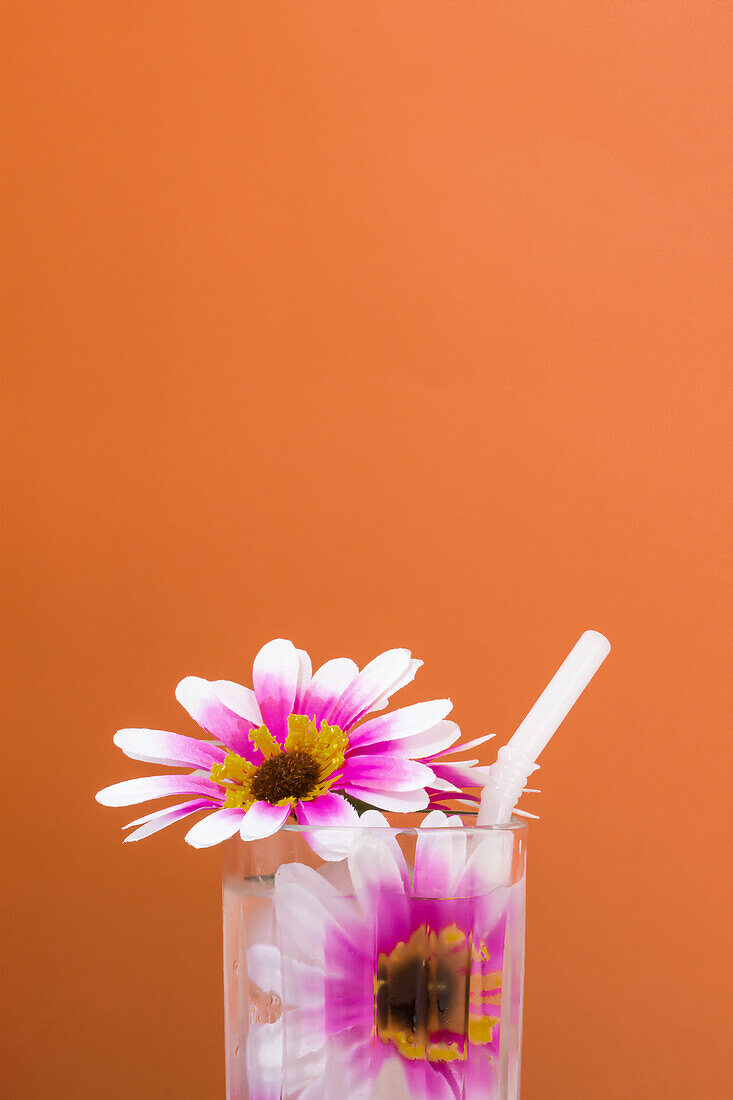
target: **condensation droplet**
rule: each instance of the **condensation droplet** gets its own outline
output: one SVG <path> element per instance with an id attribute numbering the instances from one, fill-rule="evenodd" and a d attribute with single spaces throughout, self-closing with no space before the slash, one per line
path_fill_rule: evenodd
<path id="1" fill-rule="evenodd" d="M 282 1014 L 282 1003 L 279 996 L 271 992 L 267 994 L 257 988 L 252 994 L 250 1000 L 250 1017 L 253 1022 L 259 1024 L 270 1024 L 276 1022 Z"/>

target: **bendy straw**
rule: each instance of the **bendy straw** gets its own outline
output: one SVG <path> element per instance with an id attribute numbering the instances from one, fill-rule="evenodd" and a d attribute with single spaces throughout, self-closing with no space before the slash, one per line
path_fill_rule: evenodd
<path id="1" fill-rule="evenodd" d="M 507 744 L 499 750 L 496 761 L 489 770 L 489 780 L 483 791 L 478 817 L 478 825 L 503 824 L 509 820 L 529 776 L 537 767 L 537 758 L 610 652 L 611 646 L 607 639 L 597 631 L 588 630 L 584 633 L 569 654 Z"/>

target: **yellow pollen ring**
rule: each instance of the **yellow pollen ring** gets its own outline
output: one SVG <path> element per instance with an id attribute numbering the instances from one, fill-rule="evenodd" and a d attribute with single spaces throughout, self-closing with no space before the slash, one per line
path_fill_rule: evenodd
<path id="1" fill-rule="evenodd" d="M 265 725 L 249 731 L 249 739 L 263 756 L 262 764 L 254 764 L 234 752 L 228 751 L 224 761 L 213 765 L 210 772 L 210 779 L 226 786 L 225 808 L 249 809 L 257 800 L 253 793 L 253 785 L 263 763 L 278 756 L 298 753 L 310 758 L 313 763 L 317 777 L 311 789 L 296 798 L 287 794 L 271 804 L 278 805 L 291 804 L 294 808 L 297 801 L 310 801 L 324 794 L 331 788 L 343 766 L 349 737 L 338 727 L 322 722 L 319 729 L 314 718 L 293 714 L 288 717 L 288 732 L 284 745 L 280 745 Z"/>

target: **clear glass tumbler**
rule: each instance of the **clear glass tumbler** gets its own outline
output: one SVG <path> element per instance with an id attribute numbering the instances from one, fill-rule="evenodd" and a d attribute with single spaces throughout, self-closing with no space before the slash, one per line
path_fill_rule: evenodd
<path id="1" fill-rule="evenodd" d="M 270 838 L 248 844 L 235 837 L 225 845 L 223 895 L 227 1087 L 229 1100 L 515 1100 L 519 1099 L 524 942 L 526 823 L 514 818 L 505 826 L 339 828 L 287 826 Z M 335 850 L 346 853 L 341 860 L 323 859 Z"/>

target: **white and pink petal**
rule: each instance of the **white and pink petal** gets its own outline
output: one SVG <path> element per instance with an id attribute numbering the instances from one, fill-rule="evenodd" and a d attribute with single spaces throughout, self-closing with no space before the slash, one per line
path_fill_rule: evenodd
<path id="1" fill-rule="evenodd" d="M 262 726 L 263 721 L 254 691 L 238 683 L 222 679 L 213 682 L 213 686 L 220 702 L 233 713 L 248 722 L 252 728 Z"/>
<path id="2" fill-rule="evenodd" d="M 123 829 L 130 829 L 138 826 L 134 831 L 124 838 L 125 843 L 140 840 L 159 831 L 180 820 L 202 810 L 215 808 L 211 801 L 204 799 L 191 800 L 153 812 L 127 824 Z"/>
<path id="3" fill-rule="evenodd" d="M 389 894 L 393 905 L 409 888 L 409 880 L 405 883 L 404 861 L 396 857 L 394 846 L 389 843 L 390 835 L 387 831 L 383 837 L 378 835 L 381 830 L 371 830 L 364 833 L 354 844 L 348 854 L 348 865 L 357 898 L 364 912 L 373 912 L 379 895 Z"/>
<path id="4" fill-rule="evenodd" d="M 423 733 L 412 736 L 399 743 L 403 748 L 404 754 L 412 758 L 418 758 L 432 767 L 432 758 L 443 749 L 450 749 L 459 739 L 461 734 L 460 727 L 453 721 L 445 720 Z"/>
<path id="5" fill-rule="evenodd" d="M 344 957 L 344 965 L 348 966 L 350 954 L 359 948 L 358 929 L 352 934 L 338 921 L 336 907 L 332 901 L 325 902 L 316 894 L 296 882 L 276 880 L 275 898 L 278 923 L 288 929 L 288 938 L 304 959 L 317 965 L 324 966 L 327 945 L 332 950 L 339 942 L 344 948 L 348 943 L 348 950 L 334 951 L 334 966 L 340 957 Z"/>
<path id="6" fill-rule="evenodd" d="M 264 724 L 280 744 L 284 743 L 288 733 L 287 720 L 293 709 L 297 693 L 300 670 L 300 660 L 296 649 L 292 642 L 284 639 L 276 639 L 264 645 L 255 658 L 253 666 L 253 686 Z"/>
<path id="7" fill-rule="evenodd" d="M 386 830 L 381 838 L 388 846 L 399 869 L 405 891 L 409 893 L 411 888 L 411 877 L 408 865 L 397 838 L 391 828 L 389 821 L 379 810 L 371 809 L 363 812 L 358 819 L 361 826 L 369 829 L 380 828 Z"/>
<path id="8" fill-rule="evenodd" d="M 272 805 L 264 801 L 257 801 L 246 812 L 241 820 L 240 834 L 243 840 L 248 841 L 262 839 L 275 833 L 284 825 L 290 814 L 291 807 L 289 803 L 283 806 Z"/>
<path id="9" fill-rule="evenodd" d="M 418 896 L 435 898 L 452 896 L 464 870 L 466 859 L 466 837 L 463 831 L 453 827 L 455 822 L 460 823 L 460 818 L 450 818 L 437 809 L 425 817 L 418 831 L 415 859 L 415 892 Z"/>
<path id="10" fill-rule="evenodd" d="M 483 787 L 489 780 L 491 770 L 487 767 L 481 767 L 470 761 L 458 761 L 453 764 L 445 764 L 433 759 L 431 765 L 437 779 L 442 780 L 460 789 Z"/>
<path id="11" fill-rule="evenodd" d="M 222 787 L 200 776 L 194 775 L 176 775 L 141 777 L 124 781 L 107 787 L 96 793 L 96 800 L 105 806 L 123 806 L 132 805 L 158 798 L 178 794 L 200 795 L 222 804 L 224 793 Z"/>
<path id="12" fill-rule="evenodd" d="M 453 753 L 466 751 L 477 747 L 484 744 L 495 737 L 493 733 L 472 740 L 468 742 L 462 743 L 451 750 L 447 748 L 440 751 L 436 751 L 433 755 L 436 757 L 441 757 L 454 754 Z"/>
<path id="13" fill-rule="evenodd" d="M 347 800 L 334 792 L 329 792 L 311 801 L 303 801 L 298 803 L 297 810 L 298 819 L 302 824 L 310 826 L 330 826 L 353 827 L 359 825 L 359 815 Z"/>
<path id="14" fill-rule="evenodd" d="M 393 649 L 380 654 L 362 669 L 343 694 L 330 720 L 344 731 L 348 731 L 383 696 L 388 696 L 393 685 L 406 675 L 410 667 L 411 659 L 410 651 L 405 649 Z"/>
<path id="15" fill-rule="evenodd" d="M 439 750 L 443 747 L 449 749 L 460 737 L 460 729 L 455 722 L 444 720 L 423 732 L 400 739 L 367 746 L 360 751 L 373 754 L 386 753 L 398 754 L 407 758 L 420 760 L 432 767 L 432 758 L 440 754 Z"/>
<path id="16" fill-rule="evenodd" d="M 350 733 L 349 742 L 351 748 L 356 749 L 382 742 L 388 742 L 420 734 L 434 727 L 444 719 L 453 707 L 450 699 L 439 699 L 417 703 L 371 719 L 361 724 Z"/>
<path id="17" fill-rule="evenodd" d="M 300 706 L 300 712 L 314 718 L 320 725 L 321 721 L 329 721 L 343 694 L 359 674 L 358 666 L 349 658 L 337 658 L 328 661 L 316 671 L 305 691 Z"/>
<path id="18" fill-rule="evenodd" d="M 216 845 L 234 836 L 240 829 L 245 813 L 242 809 L 227 807 L 218 810 L 199 821 L 188 831 L 185 837 L 186 842 L 196 848 L 204 848 Z"/>
<path id="19" fill-rule="evenodd" d="M 424 662 L 418 659 L 411 659 L 403 674 L 396 679 L 370 707 L 370 711 L 374 711 L 382 709 L 386 706 L 391 696 L 411 682 L 414 678 L 417 672 L 422 666 Z"/>
<path id="20" fill-rule="evenodd" d="M 338 784 L 343 787 L 356 786 L 393 792 L 411 791 L 426 787 L 431 784 L 435 777 L 430 767 L 419 762 L 396 755 L 387 755 L 379 756 L 366 754 L 348 755 L 341 771 L 342 777 Z"/>
<path id="21" fill-rule="evenodd" d="M 359 815 L 352 805 L 343 797 L 333 792 L 329 792 L 316 799 L 309 801 L 299 802 L 296 811 L 297 821 L 306 826 L 311 826 L 303 834 L 306 841 L 315 852 L 327 861 L 334 861 L 343 859 L 354 841 L 359 820 Z"/>
<path id="22" fill-rule="evenodd" d="M 208 771 L 214 763 L 223 762 L 226 754 L 220 747 L 195 738 L 159 730 L 149 729 L 123 729 L 117 731 L 113 738 L 114 744 L 122 750 L 125 755 L 134 760 L 176 767 L 200 768 Z"/>
<path id="23" fill-rule="evenodd" d="M 248 736 L 252 723 L 232 711 L 222 703 L 217 693 L 216 684 L 200 677 L 188 676 L 179 682 L 175 691 L 176 698 L 197 724 L 215 739 L 241 755 L 245 755 L 249 745 Z"/>
<path id="24" fill-rule="evenodd" d="M 311 659 L 307 651 L 300 649 L 296 649 L 299 665 L 295 699 L 293 707 L 293 713 L 299 714 L 303 713 L 302 706 L 306 691 L 312 679 L 312 664 Z"/>
<path id="25" fill-rule="evenodd" d="M 426 809 L 429 803 L 428 794 L 423 790 L 392 792 L 381 790 L 374 790 L 357 786 L 348 786 L 343 788 L 347 794 L 361 802 L 388 811 L 408 813 L 416 812 Z"/>

